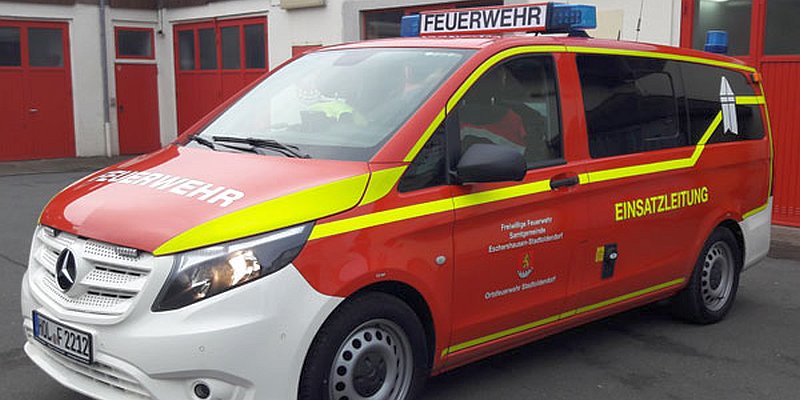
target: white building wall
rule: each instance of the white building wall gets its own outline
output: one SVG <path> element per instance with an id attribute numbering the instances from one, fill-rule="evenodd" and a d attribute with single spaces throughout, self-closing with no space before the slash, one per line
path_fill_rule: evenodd
<path id="1" fill-rule="evenodd" d="M 177 135 L 173 26 L 177 24 L 219 18 L 236 18 L 252 16 L 267 16 L 268 64 L 272 69 L 290 58 L 292 45 L 329 45 L 361 39 L 361 11 L 440 3 L 444 0 L 327 0 L 325 7 L 285 10 L 280 7 L 280 0 L 226 0 L 195 7 L 177 8 L 158 11 L 144 10 L 108 9 L 106 23 L 109 83 L 111 131 L 111 152 L 118 153 L 116 102 L 114 75 L 115 51 L 114 26 L 151 27 L 155 29 L 155 47 L 159 90 L 160 138 L 162 144 L 170 143 Z M 66 21 L 70 23 L 70 34 L 76 150 L 78 156 L 104 155 L 106 146 L 103 122 L 103 101 L 98 7 L 90 5 L 59 6 L 0 1 L 0 18 L 45 19 Z M 570 3 L 592 4 L 597 6 L 600 29 L 593 33 L 598 37 L 636 40 L 640 8 L 642 19 L 638 40 L 644 42 L 679 45 L 681 0 L 569 0 Z M 539 1 L 506 0 L 506 5 Z"/>

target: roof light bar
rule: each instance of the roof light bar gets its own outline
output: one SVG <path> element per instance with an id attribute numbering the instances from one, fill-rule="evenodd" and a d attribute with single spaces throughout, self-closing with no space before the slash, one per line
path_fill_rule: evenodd
<path id="1" fill-rule="evenodd" d="M 415 15 L 403 16 L 401 26 L 401 37 L 463 34 L 492 34 L 506 32 L 523 32 L 566 33 L 579 30 L 596 28 L 596 10 L 595 6 L 552 3 L 529 4 L 476 8 L 468 8 L 452 10 L 428 11 Z"/>

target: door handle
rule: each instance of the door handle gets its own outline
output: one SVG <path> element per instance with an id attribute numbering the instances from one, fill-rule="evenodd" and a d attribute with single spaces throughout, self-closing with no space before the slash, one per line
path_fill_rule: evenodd
<path id="1" fill-rule="evenodd" d="M 36 113 L 40 110 L 37 108 L 29 108 L 29 112 L 32 113 Z"/>
<path id="2" fill-rule="evenodd" d="M 551 178 L 550 183 L 550 187 L 554 190 L 561 187 L 565 187 L 577 185 L 579 183 L 579 179 L 576 175 L 562 178 L 560 177 L 555 177 Z"/>

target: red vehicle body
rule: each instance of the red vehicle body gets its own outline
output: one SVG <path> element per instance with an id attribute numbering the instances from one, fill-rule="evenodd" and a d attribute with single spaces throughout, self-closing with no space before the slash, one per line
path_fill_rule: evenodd
<path id="1" fill-rule="evenodd" d="M 725 228 L 737 238 L 739 269 L 753 264 L 765 256 L 771 204 L 771 145 L 764 95 L 754 70 L 729 57 L 657 45 L 588 39 L 520 36 L 514 37 L 398 39 L 349 44 L 320 50 L 321 52 L 373 48 L 469 49 L 476 51 L 449 76 L 368 162 L 296 159 L 209 151 L 181 146 L 261 81 L 256 82 L 187 130 L 173 145 L 89 176 L 56 196 L 42 213 L 40 224 L 54 229 L 162 256 L 242 238 L 310 221 L 316 221 L 307 243 L 292 264 L 316 292 L 344 300 L 368 292 L 382 292 L 398 297 L 414 310 L 426 334 L 430 370 L 435 374 L 569 328 L 651 302 L 672 297 L 689 285 L 698 259 L 714 229 Z M 719 67 L 745 77 L 753 93 L 736 97 L 736 104 L 755 106 L 764 125 L 762 138 L 713 143 L 707 141 L 724 121 L 721 110 L 695 144 L 603 157 L 591 157 L 584 92 L 576 59 L 582 55 L 609 55 Z M 445 184 L 409 191 L 398 191 L 398 183 L 425 144 L 479 78 L 495 65 L 524 54 L 552 57 L 555 68 L 563 154 L 558 164 L 528 169 L 522 181 Z M 217 200 L 194 192 L 206 182 L 242 193 Z M 157 190 L 135 172 L 152 172 L 180 178 Z M 314 331 L 325 322 L 325 317 L 309 328 Z M 136 219 L 135 223 L 119 224 L 123 219 Z M 306 354 L 310 342 L 298 350 Z"/>

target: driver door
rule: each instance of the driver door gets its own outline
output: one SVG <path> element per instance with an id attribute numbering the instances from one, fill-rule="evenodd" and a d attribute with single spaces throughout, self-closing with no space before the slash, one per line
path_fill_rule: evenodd
<path id="1" fill-rule="evenodd" d="M 454 246 L 455 268 L 453 299 L 453 330 L 448 355 L 483 353 L 487 346 L 516 344 L 529 338 L 538 328 L 557 321 L 564 311 L 574 251 L 581 238 L 586 219 L 578 177 L 580 169 L 565 156 L 556 73 L 556 56 L 538 54 L 514 57 L 489 69 L 466 94 L 450 116 L 457 119 L 462 153 L 475 143 L 489 143 L 512 148 L 524 155 L 529 169 L 521 182 L 464 183 L 454 188 L 455 223 L 454 228 Z"/>

